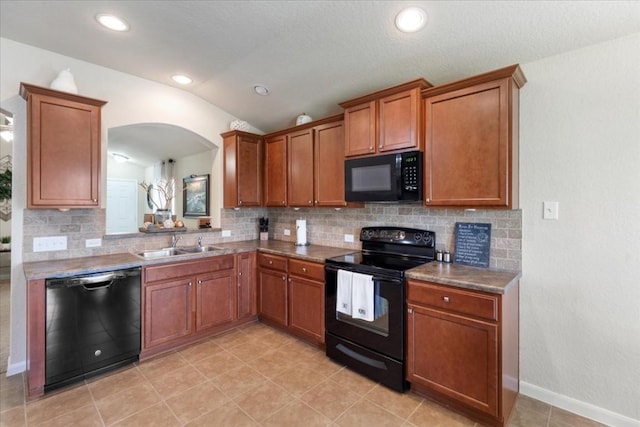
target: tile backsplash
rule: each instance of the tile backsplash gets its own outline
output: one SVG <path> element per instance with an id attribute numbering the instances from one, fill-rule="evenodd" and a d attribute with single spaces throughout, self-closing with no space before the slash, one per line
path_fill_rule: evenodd
<path id="1" fill-rule="evenodd" d="M 307 221 L 307 238 L 311 244 L 360 249 L 358 237 L 362 226 L 395 225 L 430 230 L 436 232 L 437 249 L 454 251 L 454 227 L 456 222 L 492 223 L 490 267 L 508 270 L 521 270 L 522 214 L 520 210 L 492 210 L 430 209 L 415 205 L 366 204 L 363 208 L 336 209 L 330 208 L 302 208 L 298 210 L 283 208 L 222 209 L 221 214 L 222 230 L 231 231 L 230 237 L 222 237 L 220 230 L 205 230 L 181 234 L 179 245 L 191 245 L 196 243 L 198 237 L 202 237 L 203 244 L 213 244 L 254 239 L 258 239 L 258 217 L 269 217 L 269 239 L 295 242 L 295 221 L 302 218 Z M 55 210 L 24 210 L 24 262 L 100 255 L 164 247 L 170 245 L 170 235 L 148 235 L 104 236 L 105 224 L 105 211 L 101 209 L 79 209 L 66 212 Z M 33 252 L 33 237 L 67 236 L 67 251 Z M 102 247 L 85 248 L 85 239 L 102 238 Z M 344 234 L 353 234 L 355 243 L 344 242 Z M 290 230 L 290 236 L 284 234 L 285 228 Z"/>

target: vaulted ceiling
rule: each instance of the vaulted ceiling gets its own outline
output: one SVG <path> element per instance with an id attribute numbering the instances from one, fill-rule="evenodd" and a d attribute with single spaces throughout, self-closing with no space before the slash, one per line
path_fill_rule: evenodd
<path id="1" fill-rule="evenodd" d="M 640 2 L 636 1 L 15 1 L 1 0 L 0 5 L 0 33 L 2 37 L 187 90 L 266 132 L 294 125 L 297 116 L 305 111 L 315 119 L 339 113 L 338 102 L 421 77 L 437 85 L 517 63 L 525 63 L 640 31 Z M 395 15 L 408 5 L 421 7 L 428 15 L 427 27 L 416 33 L 401 33 L 394 26 Z M 99 26 L 94 18 L 99 12 L 117 14 L 129 23 L 130 31 L 114 33 Z M 183 87 L 173 82 L 170 75 L 183 72 L 193 78 L 193 83 Z M 256 83 L 269 87 L 269 96 L 257 96 L 252 89 Z"/>

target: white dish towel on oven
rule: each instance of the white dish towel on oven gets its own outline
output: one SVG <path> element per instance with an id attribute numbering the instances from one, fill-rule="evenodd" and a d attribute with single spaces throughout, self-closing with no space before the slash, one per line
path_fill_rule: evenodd
<path id="1" fill-rule="evenodd" d="M 337 288 L 336 309 L 337 311 L 350 316 L 352 315 L 352 281 L 353 273 L 349 271 L 339 269 L 337 273 Z"/>
<path id="2" fill-rule="evenodd" d="M 353 273 L 352 284 L 352 318 L 357 319 L 361 319 L 367 321 L 374 321 L 374 289 L 373 276 L 357 273 Z"/>

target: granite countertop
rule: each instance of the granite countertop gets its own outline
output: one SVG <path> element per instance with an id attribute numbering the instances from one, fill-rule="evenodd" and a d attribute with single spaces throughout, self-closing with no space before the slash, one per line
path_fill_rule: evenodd
<path id="1" fill-rule="evenodd" d="M 145 259 L 132 253 L 125 253 L 97 256 L 23 263 L 23 269 L 27 280 L 33 280 L 49 278 L 59 278 L 105 271 L 173 262 L 178 262 L 196 259 L 258 250 L 279 255 L 293 257 L 321 263 L 327 258 L 353 252 L 353 249 L 337 248 L 317 245 L 297 246 L 291 242 L 278 241 L 272 240 L 267 241 L 253 240 L 247 241 L 210 245 L 220 249 L 208 252 L 178 255 Z"/>
<path id="2" fill-rule="evenodd" d="M 271 240 L 266 241 L 253 240 L 238 242 L 215 244 L 216 250 L 208 252 L 145 259 L 132 253 L 125 253 L 88 257 L 23 263 L 26 280 L 66 277 L 112 270 L 197 259 L 246 252 L 256 251 L 277 255 L 297 258 L 309 261 L 323 263 L 325 259 L 353 252 L 357 250 L 316 245 L 298 246 L 291 242 Z M 519 280 L 521 273 L 434 262 L 432 262 L 406 271 L 406 277 L 446 285 L 498 294 L 502 294 Z"/>
<path id="3" fill-rule="evenodd" d="M 498 294 L 504 294 L 508 288 L 516 284 L 522 275 L 521 272 L 513 272 L 461 265 L 437 262 L 432 262 L 406 271 L 406 277 L 408 278 L 426 281 L 468 289 L 481 291 Z"/>

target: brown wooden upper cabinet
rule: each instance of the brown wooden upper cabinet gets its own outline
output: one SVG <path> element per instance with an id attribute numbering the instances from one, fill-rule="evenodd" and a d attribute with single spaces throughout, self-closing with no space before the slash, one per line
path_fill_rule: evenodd
<path id="1" fill-rule="evenodd" d="M 395 151 L 414 150 L 422 150 L 421 119 L 421 91 L 432 86 L 425 79 L 419 79 L 338 104 L 344 108 L 345 136 L 345 157 L 362 156 Z"/>
<path id="2" fill-rule="evenodd" d="M 287 206 L 287 135 L 276 135 L 278 136 L 265 137 L 265 154 L 264 159 L 265 163 L 264 174 L 264 206 L 278 206 L 282 207 Z"/>
<path id="3" fill-rule="evenodd" d="M 224 150 L 224 208 L 247 207 L 262 206 L 262 136 L 234 130 L 222 134 Z"/>
<path id="4" fill-rule="evenodd" d="M 423 90 L 425 134 L 424 177 L 424 205 L 429 206 L 440 206 L 518 208 L 518 146 L 519 90 L 527 81 L 518 64 L 456 82 Z"/>
<path id="5" fill-rule="evenodd" d="M 316 206 L 333 207 L 348 206 L 344 200 L 344 128 L 341 114 L 315 121 L 303 127 L 292 128 L 265 136 L 265 206 L 312 207 Z"/>
<path id="6" fill-rule="evenodd" d="M 106 102 L 21 82 L 20 94 L 27 102 L 27 208 L 63 209 L 74 208 L 94 208 L 100 206 L 101 124 L 101 108 Z"/>

